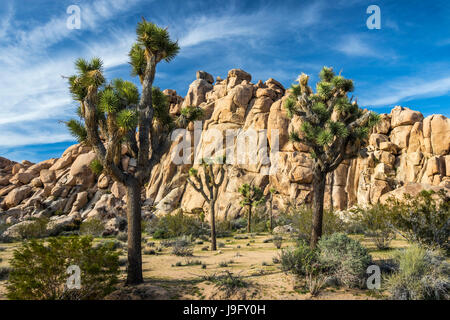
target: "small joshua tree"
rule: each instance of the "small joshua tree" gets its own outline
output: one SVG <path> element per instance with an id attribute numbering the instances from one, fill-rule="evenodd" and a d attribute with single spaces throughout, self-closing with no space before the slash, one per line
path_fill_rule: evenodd
<path id="1" fill-rule="evenodd" d="M 117 79 L 107 84 L 104 74 L 101 59 L 95 58 L 90 61 L 78 59 L 75 64 L 77 74 L 69 77 L 69 85 L 73 98 L 81 104 L 77 112 L 81 121 L 71 120 L 66 123 L 72 134 L 76 136 L 79 142 L 84 142 L 93 148 L 104 173 L 110 176 L 115 180 L 125 185 L 127 192 L 128 246 L 128 265 L 127 284 L 138 284 L 143 282 L 142 271 L 141 240 L 141 191 L 149 179 L 151 170 L 164 152 L 167 145 L 167 135 L 172 126 L 166 98 L 159 89 L 153 87 L 157 63 L 163 61 L 170 62 L 177 54 L 179 50 L 177 42 L 171 41 L 168 31 L 144 20 L 136 25 L 137 41 L 132 47 L 129 54 L 133 75 L 139 77 L 142 88 L 141 95 L 134 83 Z M 132 173 L 125 171 L 120 165 L 122 143 L 128 143 L 129 151 L 137 161 L 136 170 Z"/>
<path id="2" fill-rule="evenodd" d="M 264 201 L 263 191 L 258 187 L 253 185 L 245 184 L 238 189 L 239 193 L 243 196 L 243 200 L 240 203 L 242 207 L 247 207 L 247 232 L 251 232 L 251 223 L 252 207 L 255 207 L 263 203 Z"/>
<path id="3" fill-rule="evenodd" d="M 317 84 L 315 94 L 308 84 L 309 77 L 302 73 L 298 79 L 298 84 L 292 85 L 289 97 L 284 104 L 289 117 L 299 116 L 302 121 L 299 131 L 291 131 L 290 136 L 292 141 L 302 143 L 309 147 L 314 163 L 313 167 L 314 207 L 311 242 L 311 246 L 315 247 L 322 234 L 322 224 L 325 186 L 327 174 L 334 171 L 344 160 L 356 158 L 367 144 L 367 140 L 371 127 L 375 125 L 379 118 L 375 113 L 360 109 L 356 101 L 348 97 L 349 92 L 353 91 L 353 81 L 335 73 L 332 68 L 324 67 L 319 74 L 320 80 Z"/>
<path id="4" fill-rule="evenodd" d="M 209 203 L 209 208 L 211 227 L 211 250 L 213 251 L 217 250 L 216 241 L 215 216 L 215 206 L 217 199 L 218 191 L 224 180 L 225 173 L 224 166 L 225 161 L 221 159 L 214 161 L 210 159 L 202 159 L 199 170 L 194 168 L 189 169 L 188 182 L 196 191 L 200 193 L 205 200 Z M 214 167 L 218 167 L 217 178 L 214 172 Z"/>
<path id="5" fill-rule="evenodd" d="M 273 229 L 273 200 L 274 194 L 277 194 L 277 192 L 275 188 L 271 188 L 270 187 L 268 196 L 269 198 L 269 229 L 271 233 Z"/>

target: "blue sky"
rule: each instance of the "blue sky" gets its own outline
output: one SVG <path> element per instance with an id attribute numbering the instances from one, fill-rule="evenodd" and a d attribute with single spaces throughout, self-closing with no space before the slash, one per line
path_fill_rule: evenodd
<path id="1" fill-rule="evenodd" d="M 252 74 L 254 82 L 272 77 L 289 86 L 301 72 L 309 73 L 314 83 L 321 66 L 331 66 L 355 81 L 355 94 L 360 105 L 381 113 L 387 112 L 397 104 L 421 111 L 425 116 L 436 113 L 450 116 L 450 2 L 446 0 L 372 1 L 347 0 L 321 1 L 267 1 L 123 0 L 2 0 L 0 7 L 0 155 L 17 161 L 26 159 L 35 162 L 58 156 L 74 142 L 61 122 L 74 116 L 75 105 L 70 99 L 65 80 L 61 77 L 73 74 L 73 61 L 78 57 L 98 56 L 104 59 L 107 78 L 121 77 L 131 80 L 127 58 L 128 51 L 135 38 L 135 26 L 142 16 L 160 25 L 167 26 L 173 38 L 178 39 L 181 46 L 180 55 L 170 64 L 162 63 L 158 66 L 156 83 L 159 87 L 176 89 L 183 97 L 198 70 L 204 70 L 216 76 L 226 77 L 228 69 L 241 68 Z M 368 30 L 366 8 L 373 3 L 381 8 L 381 30 Z M 81 8 L 81 30 L 71 30 L 66 27 L 68 6 L 76 4 Z"/>

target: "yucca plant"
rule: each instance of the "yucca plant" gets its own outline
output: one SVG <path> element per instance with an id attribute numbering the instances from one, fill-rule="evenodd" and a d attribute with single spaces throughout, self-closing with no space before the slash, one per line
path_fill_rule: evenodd
<path id="1" fill-rule="evenodd" d="M 92 168 L 98 172 L 102 171 L 127 187 L 128 244 L 128 253 L 127 284 L 143 283 L 141 249 L 141 190 L 149 180 L 151 169 L 164 152 L 168 144 L 168 135 L 172 126 L 172 119 L 169 115 L 169 106 L 167 98 L 158 88 L 153 87 L 157 64 L 163 60 L 170 62 L 179 52 L 178 42 L 171 40 L 167 30 L 143 19 L 136 27 L 137 40 L 131 49 L 129 55 L 132 75 L 138 76 L 142 87 L 141 94 L 134 83 L 120 79 L 115 79 L 109 82 L 105 79 L 102 60 L 96 57 L 90 60 L 78 59 L 75 63 L 76 74 L 68 78 L 69 88 L 73 98 L 80 106 L 77 111 L 80 120 L 71 120 L 66 123 L 69 130 L 78 140 L 92 147 L 98 158 Z M 133 173 L 123 170 L 120 160 L 122 143 L 127 143 L 132 156 L 137 159 L 136 169 Z"/>
<path id="2" fill-rule="evenodd" d="M 202 159 L 199 169 L 193 168 L 193 167 L 189 169 L 188 183 L 208 202 L 209 206 L 211 229 L 211 250 L 213 251 L 217 250 L 216 239 L 215 207 L 218 195 L 218 191 L 224 180 L 225 172 L 224 167 L 225 161 L 224 156 L 222 159 L 218 159 L 215 161 L 211 159 Z M 214 172 L 216 167 L 217 173 Z"/>
<path id="3" fill-rule="evenodd" d="M 347 96 L 354 90 L 353 81 L 335 73 L 332 68 L 324 67 L 319 74 L 320 80 L 317 84 L 315 94 L 308 84 L 309 77 L 305 74 L 301 74 L 298 79 L 298 84 L 291 85 L 289 98 L 284 102 L 288 117 L 299 116 L 302 122 L 301 127 L 296 131 L 290 132 L 290 140 L 302 143 L 309 148 L 314 163 L 313 168 L 314 204 L 313 224 L 311 240 L 311 244 L 314 248 L 322 234 L 322 223 L 325 186 L 327 174 L 333 172 L 343 161 L 357 157 L 367 143 L 367 139 L 371 128 L 380 119 L 375 113 L 360 109 L 355 98 Z"/>
<path id="4" fill-rule="evenodd" d="M 251 232 L 252 207 L 255 207 L 263 203 L 264 203 L 265 199 L 263 193 L 263 192 L 260 188 L 253 185 L 245 184 L 238 189 L 238 192 L 242 195 L 243 199 L 240 203 L 242 207 L 247 207 L 247 232 Z"/>

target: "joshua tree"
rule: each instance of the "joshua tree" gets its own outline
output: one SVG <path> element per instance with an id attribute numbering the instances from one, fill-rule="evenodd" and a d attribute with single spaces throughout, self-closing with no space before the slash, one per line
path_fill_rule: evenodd
<path id="1" fill-rule="evenodd" d="M 252 207 L 255 207 L 263 203 L 264 201 L 263 191 L 258 187 L 254 186 L 255 185 L 243 184 L 238 190 L 244 198 L 240 203 L 242 207 L 247 207 L 248 220 L 247 221 L 247 232 L 251 233 L 251 223 Z"/>
<path id="2" fill-rule="evenodd" d="M 224 180 L 225 173 L 224 166 L 225 161 L 221 159 L 215 162 L 209 159 L 201 159 L 200 171 L 194 168 L 190 168 L 188 178 L 188 182 L 196 191 L 200 193 L 205 200 L 209 203 L 209 208 L 211 227 L 211 250 L 213 251 L 217 250 L 216 241 L 215 216 L 215 206 L 217 199 L 219 189 Z M 214 171 L 214 166 L 218 166 L 218 182 Z"/>
<path id="3" fill-rule="evenodd" d="M 300 142 L 308 146 L 314 163 L 313 167 L 314 207 L 311 242 L 311 246 L 315 247 L 322 233 L 322 223 L 325 185 L 327 174 L 334 171 L 344 160 L 355 158 L 362 152 L 367 142 L 367 137 L 372 126 L 376 124 L 379 118 L 377 114 L 359 108 L 356 99 L 348 98 L 348 93 L 353 91 L 353 81 L 340 75 L 335 75 L 332 68 L 324 67 L 319 74 L 320 80 L 317 84 L 315 94 L 308 84 L 309 77 L 305 74 L 301 74 L 298 79 L 299 84 L 294 84 L 290 89 L 290 95 L 284 104 L 289 117 L 298 115 L 302 121 L 300 132 L 294 131 L 290 133 L 291 141 Z"/>
<path id="4" fill-rule="evenodd" d="M 157 64 L 162 61 L 170 62 L 177 54 L 179 50 L 177 42 L 171 41 L 168 31 L 144 20 L 136 25 L 137 41 L 132 47 L 129 54 L 133 75 L 139 77 L 142 88 L 141 95 L 133 83 L 119 79 L 106 84 L 101 59 L 95 58 L 90 61 L 79 59 L 75 63 L 77 74 L 69 78 L 69 86 L 74 99 L 80 103 L 78 111 L 81 121 L 71 120 L 66 124 L 79 141 L 84 141 L 93 148 L 104 172 L 125 186 L 127 191 L 128 247 L 128 265 L 127 284 L 138 284 L 143 282 L 141 248 L 141 191 L 149 179 L 152 167 L 158 162 L 167 145 L 166 135 L 171 127 L 167 99 L 153 84 Z M 120 166 L 121 148 L 122 142 L 126 142 L 133 157 L 137 159 L 136 170 L 132 173 L 124 171 Z"/>
<path id="5" fill-rule="evenodd" d="M 277 192 L 275 188 L 271 188 L 270 187 L 268 196 L 269 198 L 269 223 L 270 221 L 269 228 L 270 232 L 272 232 L 273 228 L 273 198 L 274 194 L 277 194 Z"/>

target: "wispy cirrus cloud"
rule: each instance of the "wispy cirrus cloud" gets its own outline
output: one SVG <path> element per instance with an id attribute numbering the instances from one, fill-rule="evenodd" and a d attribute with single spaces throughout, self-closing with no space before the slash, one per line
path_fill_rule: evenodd
<path id="1" fill-rule="evenodd" d="M 306 28 L 318 23 L 321 21 L 321 16 L 325 7 L 323 2 L 319 1 L 311 4 L 303 4 L 299 3 L 296 7 L 291 7 L 275 8 L 267 6 L 250 13 L 242 13 L 237 9 L 228 7 L 226 10 L 219 11 L 215 14 L 201 15 L 194 14 L 184 20 L 182 28 L 175 28 L 176 32 L 179 34 L 181 47 L 189 47 L 199 45 L 204 43 L 218 41 L 229 38 L 237 39 L 241 38 L 245 39 L 266 38 L 272 34 L 284 30 L 285 32 L 294 28 L 304 28 L 304 32 L 308 31 Z"/>
<path id="2" fill-rule="evenodd" d="M 98 27 L 137 4 L 141 0 L 133 0 L 129 1 L 121 0 L 116 1 L 96 0 L 98 1 L 80 3 L 81 10 L 82 26 L 81 30 L 71 30 L 66 27 L 66 21 L 68 16 L 64 10 L 47 21 L 30 28 L 26 25 L 15 31 L 12 38 L 10 29 L 17 27 L 14 21 L 14 7 L 10 4 L 7 16 L 2 19 L 0 35 L 0 67 L 2 75 L 0 79 L 0 129 L 2 133 L 0 140 L 0 146 L 25 145 L 52 142 L 68 141 L 73 139 L 58 120 L 65 120 L 73 114 L 73 104 L 68 91 L 66 80 L 61 76 L 67 76 L 73 73 L 73 61 L 80 56 L 86 57 L 97 56 L 103 57 L 105 68 L 112 68 L 126 63 L 128 51 L 134 39 L 134 34 L 117 28 L 109 28 L 108 33 L 103 30 L 101 36 L 92 38 L 82 37 L 81 41 L 75 40 L 88 32 L 95 32 Z M 73 50 L 59 50 L 52 47 L 67 39 L 79 41 L 77 49 Z"/>
<path id="3" fill-rule="evenodd" d="M 450 92 L 450 77 L 445 76 L 441 78 L 435 78 L 425 79 L 422 77 L 397 79 L 396 81 L 384 83 L 382 89 L 374 90 L 370 93 L 372 97 L 368 97 L 361 99 L 364 103 L 366 105 L 377 107 L 390 105 L 419 98 L 432 97 L 449 94 Z M 381 92 L 383 94 L 373 95 L 373 92 Z"/>
<path id="4" fill-rule="evenodd" d="M 362 57 L 378 57 L 380 56 L 376 49 L 369 45 L 366 39 L 366 41 L 361 37 L 357 35 L 347 35 L 349 36 L 342 37 L 339 42 L 336 46 L 335 49 L 339 52 L 343 53 L 349 56 Z"/>

